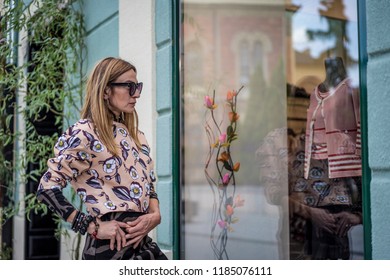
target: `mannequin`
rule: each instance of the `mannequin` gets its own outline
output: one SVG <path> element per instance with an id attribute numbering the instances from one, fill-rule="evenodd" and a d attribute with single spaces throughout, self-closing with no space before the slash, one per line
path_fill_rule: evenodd
<path id="1" fill-rule="evenodd" d="M 332 57 L 324 60 L 326 75 L 325 80 L 314 89 L 307 112 L 307 124 L 304 138 L 300 139 L 298 150 L 292 151 L 293 155 L 301 154 L 300 158 L 294 159 L 289 176 L 289 184 L 293 187 L 290 197 L 290 209 L 305 220 L 304 242 L 304 255 L 312 259 L 351 259 L 349 232 L 352 228 L 362 223 L 361 164 L 360 129 L 360 105 L 358 92 L 352 88 L 341 57 Z M 303 172 L 295 167 L 301 166 Z M 294 232 L 299 233 L 299 226 Z M 304 150 L 305 155 L 301 156 Z"/>
<path id="2" fill-rule="evenodd" d="M 319 88 L 321 92 L 325 92 L 330 90 L 328 89 L 334 88 L 342 81 L 346 78 L 347 78 L 347 75 L 345 67 L 343 61 L 341 57 L 328 57 L 330 58 L 326 58 L 324 62 L 325 66 L 326 74 L 325 80 L 324 82 L 320 84 Z"/>

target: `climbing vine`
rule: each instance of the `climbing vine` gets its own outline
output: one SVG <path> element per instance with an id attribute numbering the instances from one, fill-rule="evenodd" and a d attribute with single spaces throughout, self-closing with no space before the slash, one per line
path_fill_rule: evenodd
<path id="1" fill-rule="evenodd" d="M 83 15 L 81 11 L 82 4 L 80 0 L 34 0 L 29 3 L 21 1 L 4 0 L 0 10 L 0 150 L 0 229 L 14 215 L 22 210 L 28 219 L 31 214 L 47 214 L 46 206 L 37 202 L 34 191 L 26 194 L 23 198 L 18 195 L 18 185 L 33 182 L 37 185 L 46 168 L 47 159 L 53 155 L 53 147 L 63 128 L 68 127 L 80 110 L 82 99 L 83 66 L 85 54 L 84 38 L 85 32 Z M 0 243 L 0 259 L 10 250 Z M 58 220 L 57 236 L 63 234 Z"/>

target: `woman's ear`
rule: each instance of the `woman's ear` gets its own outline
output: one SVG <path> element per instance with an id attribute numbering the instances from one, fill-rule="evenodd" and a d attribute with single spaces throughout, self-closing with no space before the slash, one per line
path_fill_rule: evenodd
<path id="1" fill-rule="evenodd" d="M 104 99 L 107 100 L 108 99 L 111 92 L 111 89 L 108 87 L 106 87 L 104 91 L 105 91 L 104 95 Z"/>

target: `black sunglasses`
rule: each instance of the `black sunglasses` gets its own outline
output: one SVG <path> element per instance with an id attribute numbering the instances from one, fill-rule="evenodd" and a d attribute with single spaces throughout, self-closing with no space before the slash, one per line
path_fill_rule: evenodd
<path id="1" fill-rule="evenodd" d="M 109 83 L 110 86 L 120 86 L 127 87 L 129 91 L 129 93 L 131 97 L 135 94 L 136 90 L 140 91 L 139 92 L 139 94 L 141 94 L 143 86 L 143 83 L 141 82 L 137 83 L 131 82 L 126 82 L 118 83 L 112 82 L 114 83 Z"/>

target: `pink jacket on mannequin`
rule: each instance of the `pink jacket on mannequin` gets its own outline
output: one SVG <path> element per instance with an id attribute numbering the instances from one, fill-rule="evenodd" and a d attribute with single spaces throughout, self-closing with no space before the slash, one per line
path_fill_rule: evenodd
<path id="1" fill-rule="evenodd" d="M 329 178 L 337 178 L 344 177 L 361 176 L 362 172 L 361 163 L 361 143 L 360 120 L 360 110 L 359 93 L 351 87 L 349 78 L 346 78 L 335 87 L 326 92 L 321 92 L 318 85 L 315 89 L 310 98 L 310 104 L 307 112 L 307 116 L 305 158 L 305 179 L 309 178 L 310 162 L 311 159 L 328 159 L 329 165 Z"/>

